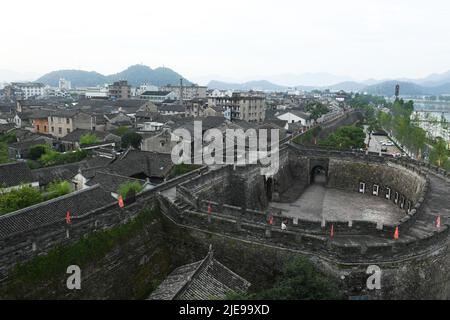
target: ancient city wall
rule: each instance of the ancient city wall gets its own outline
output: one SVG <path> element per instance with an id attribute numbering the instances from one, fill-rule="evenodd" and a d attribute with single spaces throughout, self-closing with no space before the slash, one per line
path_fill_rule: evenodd
<path id="1" fill-rule="evenodd" d="M 336 159 L 330 159 L 328 174 L 328 187 L 346 190 L 354 192 L 359 192 L 359 186 L 360 182 L 365 183 L 366 193 L 372 195 L 373 187 L 375 185 L 379 186 L 379 194 L 384 197 L 388 191 L 387 188 L 391 188 L 392 195 L 398 192 L 414 204 L 417 203 L 426 184 L 426 178 L 422 175 L 397 164 L 389 162 L 383 165 L 364 162 Z"/>
<path id="2" fill-rule="evenodd" d="M 127 222 L 133 219 L 145 208 L 151 207 L 155 202 L 155 195 L 159 192 L 170 188 L 186 180 L 199 175 L 206 170 L 202 168 L 169 181 L 153 189 L 137 195 L 135 202 L 121 209 L 115 201 L 108 205 L 102 208 L 96 208 L 83 216 L 73 217 L 70 225 L 66 224 L 65 220 L 32 229 L 27 233 L 20 232 L 0 239 L 0 281 L 7 276 L 10 269 L 18 263 L 27 261 L 35 257 L 46 253 L 57 245 L 67 245 L 76 242 L 84 236 L 99 230 L 108 229 Z"/>
<path id="3" fill-rule="evenodd" d="M 226 206 L 220 211 L 209 214 L 205 211 L 199 211 L 187 210 L 182 212 L 168 200 L 160 196 L 159 198 L 161 211 L 176 223 L 205 231 L 263 243 L 290 249 L 301 250 L 312 253 L 321 254 L 341 262 L 363 262 L 385 260 L 397 255 L 406 256 L 422 252 L 448 238 L 449 228 L 446 226 L 422 238 L 412 240 L 406 239 L 392 243 L 378 243 L 364 245 L 356 243 L 350 244 L 343 244 L 332 241 L 329 236 L 331 223 L 321 224 L 316 224 L 309 222 L 309 227 L 317 229 L 316 233 L 305 233 L 301 221 L 296 221 L 300 223 L 295 228 L 294 221 L 288 221 L 289 225 L 288 232 L 280 229 L 281 219 L 276 219 L 273 225 L 269 225 L 265 215 L 259 212 L 247 210 L 238 207 Z M 352 229 L 356 232 L 360 231 L 367 232 L 384 232 L 392 238 L 393 229 L 378 230 L 375 224 L 360 222 L 356 222 L 352 227 L 344 223 L 336 224 L 335 228 L 336 232 L 347 232 Z M 212 204 L 214 208 L 220 209 L 217 204 Z M 204 206 L 208 205 L 204 201 Z"/>

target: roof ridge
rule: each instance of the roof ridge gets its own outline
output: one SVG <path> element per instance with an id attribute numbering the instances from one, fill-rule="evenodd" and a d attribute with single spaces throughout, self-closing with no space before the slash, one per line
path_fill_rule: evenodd
<path id="1" fill-rule="evenodd" d="M 184 291 L 189 284 L 193 282 L 192 281 L 201 271 L 207 264 L 211 259 L 209 258 L 213 257 L 210 255 L 210 252 L 208 252 L 207 256 L 203 259 L 199 265 L 192 274 L 192 276 L 188 278 L 188 279 L 184 285 L 178 290 L 174 293 L 173 298 L 174 298 L 178 295 L 183 291 Z M 199 260 L 197 263 L 200 262 Z"/>
<path id="2" fill-rule="evenodd" d="M 113 172 L 102 171 L 100 170 L 101 171 L 96 171 L 96 175 L 98 173 L 100 173 L 108 175 L 120 177 L 125 178 L 129 180 L 133 180 L 145 182 L 145 180 L 134 178 L 123 175 L 117 174 Z"/>

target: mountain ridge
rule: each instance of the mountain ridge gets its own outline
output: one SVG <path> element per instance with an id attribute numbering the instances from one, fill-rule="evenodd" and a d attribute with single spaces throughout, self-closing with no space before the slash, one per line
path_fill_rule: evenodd
<path id="1" fill-rule="evenodd" d="M 72 69 L 58 70 L 50 72 L 40 77 L 37 81 L 54 87 L 58 86 L 59 80 L 61 78 L 71 81 L 73 86 L 78 87 L 88 87 L 102 85 L 120 80 L 126 80 L 133 86 L 138 86 L 146 83 L 157 86 L 161 86 L 169 84 L 174 85 L 179 84 L 181 77 L 186 85 L 192 83 L 170 68 L 161 67 L 153 69 L 148 66 L 142 65 L 132 65 L 123 71 L 109 75 L 104 75 L 95 71 L 88 71 Z"/>
<path id="2" fill-rule="evenodd" d="M 290 89 L 294 89 L 306 91 L 316 90 L 314 89 L 340 91 L 366 92 L 371 94 L 375 94 L 387 96 L 394 96 L 395 87 L 398 83 L 400 86 L 402 95 L 435 95 L 450 94 L 450 78 L 449 81 L 435 86 L 427 86 L 418 84 L 413 82 L 393 80 L 382 81 L 369 85 L 363 82 L 347 81 L 328 86 L 307 86 L 301 85 L 289 87 L 276 84 L 266 80 L 252 81 L 241 83 L 230 83 L 218 81 L 210 81 L 207 86 L 212 89 L 231 90 L 252 90 L 275 91 L 285 91 Z"/>

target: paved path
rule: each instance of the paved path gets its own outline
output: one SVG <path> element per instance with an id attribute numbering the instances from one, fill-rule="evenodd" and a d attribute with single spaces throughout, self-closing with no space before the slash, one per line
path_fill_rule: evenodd
<path id="1" fill-rule="evenodd" d="M 283 215 L 290 217 L 296 217 L 313 221 L 321 221 L 324 219 L 328 221 L 354 221 L 358 220 L 363 221 L 371 221 L 388 225 L 395 225 L 405 216 L 405 212 L 384 199 L 341 190 L 327 188 L 322 184 L 316 183 L 308 187 L 302 195 L 295 201 L 291 203 L 270 203 L 271 208 L 282 210 Z"/>

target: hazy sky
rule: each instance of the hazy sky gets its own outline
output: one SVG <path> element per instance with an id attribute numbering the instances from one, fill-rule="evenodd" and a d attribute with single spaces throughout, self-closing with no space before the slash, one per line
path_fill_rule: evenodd
<path id="1" fill-rule="evenodd" d="M 69 1 L 39 0 L 15 0 L 2 2 L 0 24 L 0 69 L 39 74 L 58 69 L 75 69 L 93 70 L 106 74 L 118 72 L 132 64 L 141 63 L 154 67 L 165 65 L 189 78 L 215 74 L 237 79 L 263 75 L 272 75 L 288 73 L 325 72 L 362 79 L 368 78 L 421 77 L 434 72 L 442 72 L 450 69 L 450 0 L 310 0 L 306 1 L 274 0 L 209 0 L 169 1 L 128 0 L 118 1 L 85 0 Z"/>

